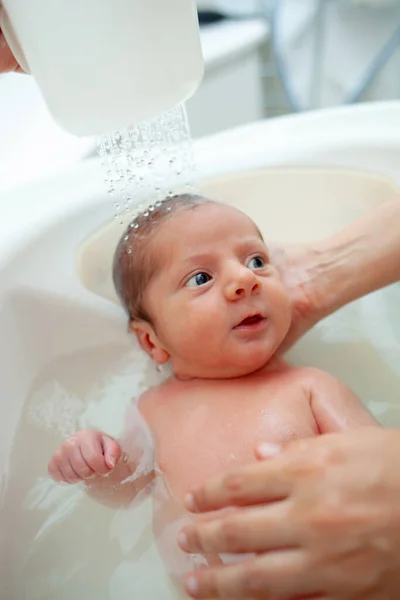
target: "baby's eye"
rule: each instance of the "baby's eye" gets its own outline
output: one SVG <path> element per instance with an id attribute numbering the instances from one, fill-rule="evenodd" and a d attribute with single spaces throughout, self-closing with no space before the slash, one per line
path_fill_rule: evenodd
<path id="1" fill-rule="evenodd" d="M 186 286 L 191 287 L 201 286 L 205 284 L 213 278 L 205 272 L 201 272 L 199 273 L 198 273 L 192 277 L 187 281 Z"/>
<path id="2" fill-rule="evenodd" d="M 251 259 L 247 265 L 248 268 L 251 269 L 259 269 L 265 266 L 265 262 L 263 258 L 260 256 L 256 256 Z"/>

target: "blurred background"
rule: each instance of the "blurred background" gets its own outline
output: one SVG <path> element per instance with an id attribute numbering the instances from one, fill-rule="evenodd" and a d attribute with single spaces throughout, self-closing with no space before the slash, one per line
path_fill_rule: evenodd
<path id="1" fill-rule="evenodd" d="M 198 92 L 186 103 L 193 137 L 200 137 L 258 120 L 301 111 L 360 102 L 400 99 L 400 0 L 197 0 L 205 67 L 205 78 Z M 70 163 L 95 154 L 97 148 L 93 138 L 78 139 L 60 130 L 52 121 L 32 78 L 14 73 L 0 76 L 0 191 L 32 180 L 55 171 Z"/>

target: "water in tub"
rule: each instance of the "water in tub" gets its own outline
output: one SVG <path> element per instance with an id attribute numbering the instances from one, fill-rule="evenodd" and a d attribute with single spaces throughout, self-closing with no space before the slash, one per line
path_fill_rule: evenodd
<path id="1" fill-rule="evenodd" d="M 3 506 L 13 519 L 4 524 L 7 548 L 3 563 L 6 586 L 1 595 L 8 600 L 69 600 L 74 596 L 80 600 L 120 600 L 143 599 L 172 600 L 184 597 L 176 581 L 168 572 L 172 569 L 176 575 L 188 568 L 188 561 L 172 543 L 182 519 L 181 508 L 172 503 L 170 509 L 174 516 L 165 526 L 155 544 L 152 521 L 158 507 L 154 495 L 143 493 L 130 508 L 117 510 L 105 507 L 88 498 L 81 486 L 57 486 L 46 475 L 48 458 L 67 435 L 84 427 L 99 428 L 116 437 L 138 416 L 132 399 L 161 377 L 124 330 L 124 323 L 121 317 L 121 333 L 113 343 L 93 345 L 89 339 L 87 347 L 73 352 L 57 353 L 33 377 L 10 452 Z M 348 383 L 385 425 L 400 426 L 400 323 L 397 309 L 400 299 L 399 286 L 392 287 L 357 302 L 321 323 L 290 354 L 288 359 L 297 364 L 311 364 L 331 372 Z M 297 227 L 288 232 L 286 200 L 290 195 L 285 187 L 290 176 L 250 173 L 239 180 L 213 185 L 214 195 L 227 200 L 236 198 L 239 205 L 261 224 L 267 238 L 273 230 L 275 238 L 293 237 Z M 355 215 L 357 210 L 328 180 L 338 180 L 338 175 L 313 173 L 308 175 L 293 174 L 294 188 L 304 190 L 301 210 L 310 234 L 317 224 L 323 224 L 330 202 L 335 202 L 331 215 Z M 115 223 L 99 233 L 81 249 L 82 256 L 90 257 L 89 261 L 82 260 L 80 274 L 87 286 L 98 294 L 115 299 L 108 274 L 105 282 L 101 269 L 109 265 L 114 242 L 121 229 Z M 320 214 L 313 202 L 320 179 L 324 179 L 326 206 Z M 84 307 L 78 309 L 81 318 L 93 322 L 93 332 L 108 324 Z M 354 177 L 341 175 L 343 188 L 351 195 Z M 268 207 L 268 220 L 264 200 L 279 195 L 281 202 Z M 79 327 L 79 319 L 68 309 L 70 328 Z M 62 303 L 55 300 L 54 310 L 64 315 Z M 160 488 L 158 498 L 169 491 Z M 106 252 L 109 262 L 103 261 L 102 252 Z M 166 550 L 173 553 L 165 562 Z M 270 208 L 275 210 L 272 224 Z M 96 279 L 96 264 L 101 275 Z M 251 195 L 242 192 L 251 188 Z M 146 449 L 151 454 L 151 442 Z M 142 466 L 146 467 L 146 454 Z"/>
<path id="2" fill-rule="evenodd" d="M 118 342 L 94 345 L 88 335 L 88 347 L 74 352 L 58 353 L 33 377 L 14 437 L 3 480 L 2 509 L 13 518 L 4 523 L 4 558 L 1 562 L 1 597 L 10 600 L 69 600 L 73 597 L 88 600 L 120 600 L 135 598 L 167 600 L 182 597 L 181 586 L 176 576 L 188 570 L 188 559 L 174 543 L 168 552 L 168 574 L 165 565 L 165 540 L 175 540 L 183 510 L 172 502 L 167 503 L 175 518 L 165 522 L 157 517 L 159 513 L 157 500 L 169 493 L 161 486 L 155 495 L 142 491 L 131 508 L 118 510 L 105 507 L 88 498 L 82 485 L 56 485 L 48 476 L 46 466 L 53 452 L 68 435 L 83 428 L 97 428 L 117 437 L 140 417 L 132 400 L 139 397 L 144 389 L 160 378 L 153 366 L 128 336 L 122 322 Z M 122 233 L 120 221 L 132 214 L 132 200 L 140 192 L 142 197 L 161 198 L 174 189 L 192 190 L 193 170 L 190 134 L 184 108 L 179 107 L 154 120 L 101 138 L 100 148 L 108 191 L 114 197 L 116 224 Z M 38 297 L 36 302 L 39 313 L 32 326 L 39 326 L 41 319 L 43 330 L 32 336 L 46 336 L 49 314 L 53 313 L 56 336 L 63 336 L 63 324 L 68 314 L 69 331 L 87 326 L 94 332 L 107 328 L 94 311 L 85 316 L 85 310 L 64 304 L 62 299 L 54 298 L 44 312 L 42 307 L 51 300 Z M 23 336 L 23 321 L 34 307 L 25 310 L 24 297 L 10 299 L 10 311 L 17 311 L 16 326 Z M 152 439 L 146 438 L 142 445 L 147 449 L 139 470 L 145 470 L 152 459 Z M 158 544 L 154 543 L 152 520 L 154 512 L 159 533 Z M 173 172 L 173 182 L 158 175 L 165 168 Z M 25 339 L 22 352 L 29 353 Z"/>

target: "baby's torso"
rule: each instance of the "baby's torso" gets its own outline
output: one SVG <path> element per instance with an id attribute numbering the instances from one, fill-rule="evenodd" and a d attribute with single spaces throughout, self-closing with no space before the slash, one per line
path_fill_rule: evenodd
<path id="1" fill-rule="evenodd" d="M 301 385 L 295 369 L 288 368 L 282 372 L 267 374 L 258 374 L 234 380 L 220 380 L 183 382 L 172 380 L 145 396 L 139 406 L 152 434 L 155 447 L 155 461 L 175 499 L 181 500 L 189 488 L 228 471 L 234 467 L 254 461 L 254 449 L 259 442 L 278 442 L 317 435 L 318 429 L 313 416 L 307 394 Z"/>

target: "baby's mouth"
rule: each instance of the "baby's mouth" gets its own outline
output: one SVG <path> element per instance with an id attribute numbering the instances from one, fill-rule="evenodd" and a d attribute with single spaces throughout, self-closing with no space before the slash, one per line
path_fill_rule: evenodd
<path id="1" fill-rule="evenodd" d="M 245 328 L 250 328 L 257 325 L 266 320 L 261 314 L 258 313 L 253 315 L 249 316 L 244 319 L 234 327 L 234 329 Z"/>

